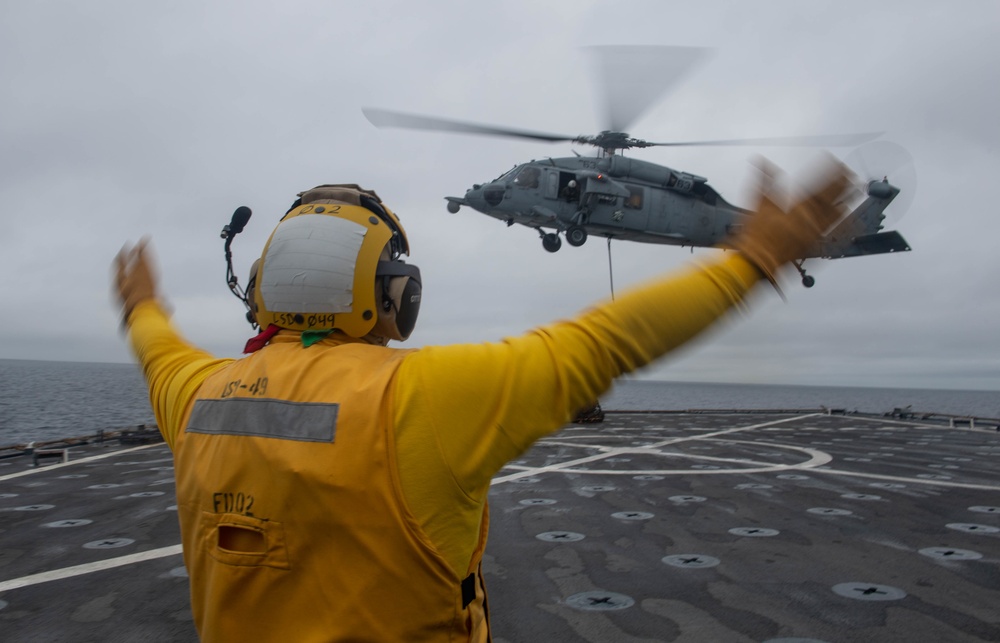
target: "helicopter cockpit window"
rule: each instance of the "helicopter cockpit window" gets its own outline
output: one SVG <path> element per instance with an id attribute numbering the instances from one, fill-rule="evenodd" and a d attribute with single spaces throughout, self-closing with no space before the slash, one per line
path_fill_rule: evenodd
<path id="1" fill-rule="evenodd" d="M 505 183 L 510 181 L 516 173 L 519 167 L 515 166 L 515 167 L 508 170 L 492 181 L 496 183 L 504 182 Z"/>
<path id="2" fill-rule="evenodd" d="M 539 185 L 540 170 L 536 167 L 529 165 L 527 165 L 522 167 L 514 179 L 514 184 L 522 187 L 537 188 Z"/>
<path id="3" fill-rule="evenodd" d="M 641 187 L 633 186 L 627 186 L 630 194 L 625 200 L 624 204 L 626 208 L 635 209 L 641 209 L 643 206 L 643 190 Z"/>

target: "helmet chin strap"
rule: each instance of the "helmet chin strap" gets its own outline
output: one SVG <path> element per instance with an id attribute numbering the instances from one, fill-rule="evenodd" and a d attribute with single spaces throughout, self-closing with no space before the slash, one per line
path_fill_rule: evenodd
<path id="1" fill-rule="evenodd" d="M 390 340 L 390 338 L 377 335 L 371 333 L 359 339 L 371 345 L 382 346 L 387 346 Z"/>

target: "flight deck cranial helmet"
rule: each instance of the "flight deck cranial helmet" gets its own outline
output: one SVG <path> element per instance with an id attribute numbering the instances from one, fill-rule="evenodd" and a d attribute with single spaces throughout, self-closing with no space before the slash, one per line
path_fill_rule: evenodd
<path id="1" fill-rule="evenodd" d="M 251 272 L 248 294 L 256 323 L 264 330 L 272 324 L 281 328 L 301 331 L 334 329 L 356 338 L 368 337 L 383 344 L 390 339 L 401 341 L 409 337 L 415 324 L 420 305 L 421 285 L 419 269 L 402 261 L 399 256 L 410 253 L 406 235 L 396 215 L 383 204 L 376 193 L 353 184 L 322 185 L 302 193 L 276 227 Z"/>

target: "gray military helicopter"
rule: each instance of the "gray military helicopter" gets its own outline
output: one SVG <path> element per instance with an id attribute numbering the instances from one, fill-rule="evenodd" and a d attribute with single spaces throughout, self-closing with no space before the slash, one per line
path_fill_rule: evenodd
<path id="1" fill-rule="evenodd" d="M 565 142 L 597 146 L 597 157 L 546 158 L 518 164 L 492 181 L 475 185 L 462 197 L 446 196 L 448 210 L 456 214 L 463 205 L 512 225 L 516 223 L 536 229 L 547 252 L 559 251 L 563 235 L 571 246 L 582 246 L 591 235 L 610 239 L 695 247 L 715 247 L 739 228 L 751 213 L 726 201 L 703 177 L 621 154 L 623 150 L 659 146 L 732 145 L 856 146 L 880 135 L 858 134 L 656 143 L 630 137 L 623 130 L 645 107 L 663 89 L 637 97 L 635 91 L 609 91 L 609 128 L 594 136 L 568 136 L 493 126 L 365 107 L 362 112 L 376 127 L 394 127 L 521 138 L 551 142 Z M 882 231 L 886 208 L 901 192 L 884 177 L 865 181 L 865 199 L 827 233 L 810 257 L 837 258 L 908 251 L 910 247 L 898 231 Z M 659 78 L 669 86 L 703 57 L 704 50 L 673 47 L 603 47 L 597 48 L 610 87 L 648 87 L 648 83 L 621 83 L 643 63 L 657 68 L 657 76 L 644 71 L 643 78 Z M 803 259 L 795 263 L 806 288 L 816 282 L 803 268 Z"/>

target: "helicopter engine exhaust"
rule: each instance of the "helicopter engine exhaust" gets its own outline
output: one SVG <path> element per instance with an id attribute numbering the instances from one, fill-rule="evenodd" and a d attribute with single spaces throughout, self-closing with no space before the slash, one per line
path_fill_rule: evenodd
<path id="1" fill-rule="evenodd" d="M 679 191 L 687 192 L 691 190 L 695 184 L 707 182 L 706 178 L 682 172 L 677 172 L 668 168 L 641 160 L 616 155 L 602 160 L 600 166 L 609 174 L 614 177 L 646 181 Z"/>

